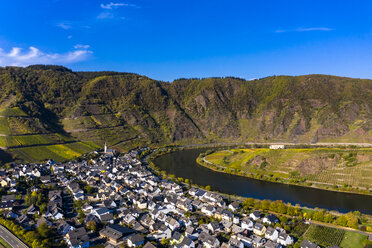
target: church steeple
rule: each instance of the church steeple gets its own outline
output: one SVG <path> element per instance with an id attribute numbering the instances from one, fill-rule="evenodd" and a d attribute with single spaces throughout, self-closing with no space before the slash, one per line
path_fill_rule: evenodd
<path id="1" fill-rule="evenodd" d="M 104 149 L 104 153 L 107 153 L 107 143 L 105 141 Z"/>

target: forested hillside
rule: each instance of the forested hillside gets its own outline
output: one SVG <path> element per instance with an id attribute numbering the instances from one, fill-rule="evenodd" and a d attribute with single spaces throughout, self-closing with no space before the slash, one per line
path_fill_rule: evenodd
<path id="1" fill-rule="evenodd" d="M 187 143 L 229 141 L 248 141 L 339 142 L 372 142 L 372 80 L 364 80 L 322 75 L 310 75 L 294 77 L 286 76 L 274 76 L 252 81 L 235 78 L 180 79 L 170 83 L 153 80 L 145 76 L 129 73 L 103 72 L 74 72 L 64 67 L 35 65 L 26 68 L 10 67 L 0 68 L 0 147 L 17 158 L 34 161 L 55 157 L 59 160 L 69 159 L 102 146 L 105 141 L 111 146 L 117 149 L 128 149 L 134 146 L 150 144 Z"/>

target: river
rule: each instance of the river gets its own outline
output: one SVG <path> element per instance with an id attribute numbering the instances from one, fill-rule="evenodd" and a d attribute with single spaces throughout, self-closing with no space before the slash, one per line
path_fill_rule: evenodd
<path id="1" fill-rule="evenodd" d="M 169 174 L 174 174 L 175 176 L 190 179 L 193 183 L 203 186 L 210 185 L 212 189 L 223 193 L 259 199 L 280 200 L 287 203 L 296 204 L 312 208 L 318 207 L 330 210 L 336 210 L 343 213 L 353 211 L 358 211 L 368 214 L 372 214 L 372 196 L 330 191 L 285 184 L 276 183 L 223 173 L 214 171 L 199 165 L 196 160 L 200 153 L 204 152 L 209 149 L 203 148 L 189 149 L 166 154 L 155 159 L 154 163 Z"/>

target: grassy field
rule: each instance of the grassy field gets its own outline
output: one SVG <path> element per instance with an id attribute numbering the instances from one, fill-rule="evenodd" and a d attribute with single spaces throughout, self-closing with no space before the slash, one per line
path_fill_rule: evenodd
<path id="1" fill-rule="evenodd" d="M 27 116 L 27 114 L 19 108 L 18 107 L 14 107 L 12 108 L 4 108 L 0 109 L 0 115 L 3 116 Z"/>
<path id="2" fill-rule="evenodd" d="M 38 145 L 55 144 L 57 143 L 72 142 L 76 140 L 73 138 L 54 133 L 49 133 L 51 134 L 40 134 L 24 135 L 10 136 L 6 136 L 7 143 L 9 148 L 16 146 L 27 146 Z"/>
<path id="3" fill-rule="evenodd" d="M 308 184 L 321 184 L 330 188 L 336 186 L 344 188 L 350 187 L 368 190 L 372 189 L 372 149 L 368 148 L 358 149 L 319 148 L 305 149 L 293 149 L 273 150 L 263 149 L 236 149 L 217 151 L 206 156 L 205 155 L 206 165 L 225 172 L 230 173 L 251 176 L 261 175 L 274 181 L 279 180 L 284 180 L 292 182 L 305 182 Z"/>
<path id="4" fill-rule="evenodd" d="M 6 147 L 6 140 L 5 136 L 0 136 L 0 147 Z"/>
<path id="5" fill-rule="evenodd" d="M 327 247 L 335 245 L 340 245 L 340 244 L 343 240 L 345 235 L 345 231 L 343 230 L 327 227 L 315 225 L 312 224 L 309 228 L 304 235 L 304 239 L 306 239 L 316 243 L 316 244 L 321 245 L 325 247 Z"/>
<path id="6" fill-rule="evenodd" d="M 0 133 L 3 134 L 10 134 L 9 126 L 8 124 L 7 117 L 0 117 Z"/>
<path id="7" fill-rule="evenodd" d="M 348 231 L 346 231 L 343 239 L 341 243 L 340 242 L 340 247 L 345 248 L 363 248 L 364 246 L 363 244 L 367 238 L 367 236 L 359 233 Z"/>

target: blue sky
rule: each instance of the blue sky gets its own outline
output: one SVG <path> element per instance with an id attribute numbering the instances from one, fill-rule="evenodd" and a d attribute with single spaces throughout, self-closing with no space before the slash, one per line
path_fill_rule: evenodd
<path id="1" fill-rule="evenodd" d="M 74 70 L 110 70 L 139 73 L 158 80 L 170 81 L 177 78 L 186 77 L 234 76 L 248 79 L 276 75 L 297 75 L 317 73 L 372 79 L 372 1 L 349 1 L 285 0 L 281 1 L 189 0 L 99 0 L 72 1 L 68 0 L 3 0 L 1 4 L 0 27 L 0 66 L 12 65 L 25 66 L 32 64 L 62 64 Z"/>

